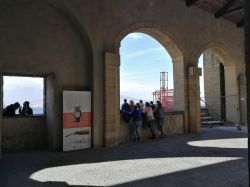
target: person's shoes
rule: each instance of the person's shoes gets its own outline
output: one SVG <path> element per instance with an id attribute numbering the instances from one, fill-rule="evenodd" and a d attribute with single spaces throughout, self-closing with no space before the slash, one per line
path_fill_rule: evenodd
<path id="1" fill-rule="evenodd" d="M 151 138 L 151 139 L 155 139 L 155 135 L 154 134 Z"/>
<path id="2" fill-rule="evenodd" d="M 140 137 L 139 136 L 136 140 L 136 142 L 139 142 L 140 141 Z"/>

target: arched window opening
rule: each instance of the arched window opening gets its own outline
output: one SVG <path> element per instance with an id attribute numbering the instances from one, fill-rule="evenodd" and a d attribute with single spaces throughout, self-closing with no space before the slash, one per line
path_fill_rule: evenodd
<path id="1" fill-rule="evenodd" d="M 202 76 L 200 79 L 200 88 L 201 96 L 200 94 L 201 102 L 201 107 L 205 108 L 208 114 L 207 113 L 206 119 L 212 120 L 226 121 L 226 103 L 225 78 L 224 67 L 222 59 L 219 54 L 218 54 L 212 50 L 208 49 L 203 52 L 199 59 L 199 65 L 197 66 L 202 67 L 203 73 L 202 71 Z"/>
<path id="2" fill-rule="evenodd" d="M 202 72 L 199 80 L 200 88 L 200 97 L 201 101 L 200 103 L 202 107 L 205 106 L 205 101 L 204 86 L 204 67 L 203 54 L 201 54 L 201 56 L 199 58 L 198 63 L 198 67 L 201 68 Z"/>
<path id="3" fill-rule="evenodd" d="M 137 32 L 128 34 L 121 42 L 120 53 L 121 60 L 120 71 L 120 106 L 126 98 L 128 102 L 132 100 L 136 103 L 138 103 L 140 99 L 144 102 L 154 101 L 160 100 L 165 107 L 165 109 L 172 110 L 174 107 L 174 94 L 173 67 L 172 60 L 170 56 L 164 47 L 155 39 L 149 35 L 143 33 Z"/>

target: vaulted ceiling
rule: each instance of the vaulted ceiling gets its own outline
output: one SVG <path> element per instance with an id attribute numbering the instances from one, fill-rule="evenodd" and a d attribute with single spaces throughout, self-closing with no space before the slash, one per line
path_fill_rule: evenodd
<path id="1" fill-rule="evenodd" d="M 216 19 L 220 19 L 223 18 L 228 20 L 236 24 L 238 28 L 239 27 L 243 27 L 244 25 L 244 0 L 183 0 L 186 2 L 186 6 L 190 7 L 191 6 L 196 6 L 205 10 L 213 14 Z"/>

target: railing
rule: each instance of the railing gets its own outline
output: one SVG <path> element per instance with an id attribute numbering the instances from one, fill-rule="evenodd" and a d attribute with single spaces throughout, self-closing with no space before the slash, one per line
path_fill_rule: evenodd
<path id="1" fill-rule="evenodd" d="M 205 105 L 202 106 L 204 106 L 208 109 L 209 113 L 219 120 L 224 122 L 225 123 L 230 124 L 241 123 L 240 110 L 239 95 L 226 95 L 228 96 L 210 97 L 200 97 L 200 101 Z M 226 103 L 230 102 L 230 108 L 226 108 Z M 233 115 L 235 120 L 232 119 L 232 116 L 226 116 L 226 114 L 231 114 Z M 219 104 L 214 106 L 210 103 L 215 103 L 217 102 Z M 217 107 L 221 107 L 220 108 L 219 110 L 214 109 Z M 228 113 L 227 110 L 231 110 L 232 111 Z M 236 108 L 232 110 L 232 107 L 234 107 Z M 228 103 L 227 106 L 228 107 L 229 107 Z"/>
<path id="2" fill-rule="evenodd" d="M 204 97 L 200 97 L 200 100 L 203 104 L 204 102 L 205 107 L 210 111 L 208 112 L 214 114 L 217 118 L 219 120 L 224 122 L 225 123 L 226 123 L 226 119 L 223 119 L 219 113 L 218 115 L 218 112 L 213 109 L 214 108 L 210 106 L 205 102 L 205 98 Z"/>
<path id="3" fill-rule="evenodd" d="M 174 108 L 174 89 L 170 89 L 166 91 L 166 94 L 163 99 L 163 103 L 166 104 L 162 107 L 168 110 L 173 110 Z"/>
<path id="4" fill-rule="evenodd" d="M 160 90 L 153 92 L 153 100 L 154 102 L 159 101 L 162 103 L 162 106 L 164 110 L 173 110 L 174 108 L 174 89 L 164 89 L 166 90 L 162 89 L 164 90 Z"/>

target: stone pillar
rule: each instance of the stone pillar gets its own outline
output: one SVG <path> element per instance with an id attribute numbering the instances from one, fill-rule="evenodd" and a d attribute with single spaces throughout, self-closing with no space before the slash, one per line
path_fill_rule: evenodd
<path id="1" fill-rule="evenodd" d="M 105 144 L 107 147 L 114 146 L 118 144 L 118 130 L 120 122 L 120 113 L 119 109 L 120 99 L 120 92 L 119 94 L 120 86 L 119 76 L 120 56 L 117 54 L 105 52 L 105 103 L 106 101 L 105 108 L 105 136 L 104 134 L 105 140 Z"/>
<path id="2" fill-rule="evenodd" d="M 184 66 L 184 62 L 183 57 L 173 58 L 173 62 L 174 88 L 174 109 L 180 111 L 184 111 L 184 117 L 183 121 L 184 125 L 183 130 L 186 134 L 188 131 L 188 119 L 187 115 L 188 111 L 186 101 L 186 90 L 185 86 L 186 76 L 186 72 Z"/>
<path id="3" fill-rule="evenodd" d="M 239 77 L 238 81 L 239 87 L 239 101 L 240 107 L 239 105 L 240 109 L 240 124 L 242 125 L 246 125 L 247 123 L 247 118 L 246 120 L 247 115 L 246 96 L 246 76 L 242 76 L 244 75 L 240 76 Z"/>
<path id="4" fill-rule="evenodd" d="M 220 62 L 218 57 L 209 50 L 207 50 L 203 53 L 204 55 L 204 80 L 205 98 L 205 102 L 208 108 L 210 116 L 217 120 L 221 120 L 221 91 L 220 86 L 221 88 L 220 81 L 221 77 L 220 76 Z"/>
<path id="5" fill-rule="evenodd" d="M 1 152 L 2 154 L 1 150 L 2 144 L 1 138 L 2 140 L 2 133 L 1 128 L 2 130 L 3 115 L 3 107 L 2 109 L 3 103 L 3 99 L 0 99 L 0 107 L 1 105 L 0 114 L 0 159 L 1 157 Z M 0 77 L 0 81 L 1 85 L 0 92 L 0 97 L 3 98 L 3 76 L 1 72 Z"/>
<path id="6" fill-rule="evenodd" d="M 174 84 L 174 109 L 177 110 L 184 111 L 185 109 L 185 91 L 184 83 L 185 79 L 184 68 L 183 58 L 182 57 L 180 58 L 173 59 L 173 66 Z"/>
<path id="7" fill-rule="evenodd" d="M 226 121 L 235 123 L 239 123 L 239 101 L 238 88 L 238 84 L 236 68 L 233 64 L 232 66 L 228 66 L 224 67 L 225 73 L 225 91 L 226 109 Z"/>
<path id="8" fill-rule="evenodd" d="M 59 124 L 58 126 L 58 117 L 56 113 L 56 106 L 55 108 L 56 103 L 56 99 L 55 90 L 56 90 L 55 85 L 55 74 L 51 74 L 47 76 L 46 81 L 46 120 L 48 132 L 48 138 L 49 148 L 52 150 L 59 150 L 58 142 L 57 139 L 58 139 L 56 135 L 58 130 L 60 130 L 56 127 L 59 126 L 62 128 Z"/>
<path id="9" fill-rule="evenodd" d="M 250 2 L 249 0 L 245 0 L 244 3 L 244 8 L 245 6 L 244 13 L 244 20 L 245 28 L 244 26 L 245 32 L 245 57 L 246 63 L 245 61 L 246 66 L 245 70 L 246 72 L 246 76 L 247 94 L 247 112 L 248 130 L 248 148 L 250 144 L 250 135 L 249 137 L 250 131 L 250 124 L 249 126 L 250 119 L 250 88 Z M 248 167 L 250 162 L 250 157 L 248 157 Z M 250 149 L 248 149 L 248 155 L 250 155 Z M 250 179 L 250 172 L 249 174 L 249 181 Z"/>
<path id="10" fill-rule="evenodd" d="M 187 66 L 188 74 L 188 111 L 189 111 L 188 115 L 189 121 L 189 129 L 188 127 L 189 132 L 194 133 L 200 133 L 200 94 L 199 81 L 199 77 L 201 74 L 201 69 L 195 66 L 189 66 L 188 68 Z"/>

